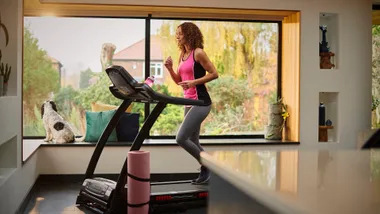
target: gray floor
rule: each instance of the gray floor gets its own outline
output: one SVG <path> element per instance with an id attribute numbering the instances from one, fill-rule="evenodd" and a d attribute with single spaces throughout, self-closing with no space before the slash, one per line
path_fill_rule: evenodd
<path id="1" fill-rule="evenodd" d="M 23 213 L 34 214 L 69 214 L 92 213 L 88 211 L 84 211 L 80 210 L 75 206 L 75 202 L 81 183 L 57 182 L 48 182 L 44 183 L 39 183 L 36 188 L 30 200 L 26 209 Z"/>
<path id="2" fill-rule="evenodd" d="M 81 185 L 81 182 L 56 182 L 52 181 L 46 182 L 39 182 L 36 187 L 34 192 L 31 196 L 30 200 L 26 208 L 22 213 L 27 214 L 83 214 L 92 213 L 91 211 L 83 210 L 78 209 L 75 205 L 75 201 Z M 185 213 L 187 214 L 201 214 L 206 213 L 206 209 L 200 209 L 196 210 L 191 210 Z"/>

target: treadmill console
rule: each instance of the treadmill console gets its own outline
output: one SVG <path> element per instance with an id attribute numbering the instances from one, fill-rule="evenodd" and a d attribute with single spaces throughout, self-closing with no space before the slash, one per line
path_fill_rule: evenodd
<path id="1" fill-rule="evenodd" d="M 122 66 L 112 65 L 106 69 L 106 71 L 112 83 L 112 84 L 109 88 L 112 94 L 116 97 L 120 99 L 125 100 L 129 99 L 134 102 L 157 103 L 161 102 L 164 103 L 182 105 L 196 105 L 200 106 L 205 105 L 203 101 L 170 96 L 156 92 L 150 86 L 145 83 L 140 83 L 135 80 Z"/>

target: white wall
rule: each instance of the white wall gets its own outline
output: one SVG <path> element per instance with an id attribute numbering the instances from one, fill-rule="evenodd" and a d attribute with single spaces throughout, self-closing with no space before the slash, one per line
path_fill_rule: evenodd
<path id="1" fill-rule="evenodd" d="M 15 213 L 30 190 L 38 177 L 39 173 L 37 162 L 38 158 L 38 150 L 23 166 L 18 168 L 3 185 L 0 186 L 0 214 L 11 214 Z"/>
<path id="2" fill-rule="evenodd" d="M 0 4 L 1 22 L 6 25 L 10 37 L 8 46 L 5 46 L 4 34 L 0 29 L 0 46 L 3 56 L 2 61 L 12 66 L 12 72 L 10 76 L 8 92 L 8 97 L 0 97 L 0 144 L 7 141 L 9 142 L 0 147 L 0 151 L 8 153 L 2 157 L 9 159 L 3 161 L 0 167 L 7 168 L 14 168 L 9 173 L 5 174 L 4 179 L 0 179 L 0 213 L 9 214 L 15 213 L 24 198 L 34 183 L 39 173 L 37 164 L 37 155 L 33 156 L 25 165 L 22 165 L 21 150 L 21 142 L 22 137 L 21 132 L 21 119 L 22 115 L 21 110 L 22 102 L 21 93 L 22 87 L 21 83 L 22 67 L 22 24 L 23 20 L 22 15 L 22 0 L 1 0 Z M 9 163 L 7 166 L 4 162 Z"/>
<path id="3" fill-rule="evenodd" d="M 0 116 L 0 137 L 0 141 L 2 141 L 3 136 L 8 136 L 8 140 L 17 135 L 17 153 L 16 150 L 14 156 L 17 156 L 17 167 L 21 166 L 21 119 L 22 115 L 21 108 L 22 99 L 21 95 L 22 85 L 21 87 L 22 64 L 22 25 L 23 21 L 22 14 L 22 0 L 2 0 L 0 3 L 0 8 L 1 22 L 5 25 L 8 30 L 9 36 L 9 43 L 6 47 L 4 31 L 0 30 L 0 48 L 2 51 L 2 61 L 5 65 L 7 63 L 12 68 L 8 85 L 8 92 L 7 97 L 1 97 L 0 108 L 1 111 Z"/>
<path id="4" fill-rule="evenodd" d="M 354 148 L 358 132 L 370 128 L 371 82 L 371 0 L 286 0 L 252 0 L 248 1 L 244 0 L 213 0 L 208 1 L 196 0 L 190 1 L 164 0 L 160 1 L 150 0 L 139 0 L 138 5 L 149 4 L 158 5 L 239 8 L 266 9 L 288 9 L 301 11 L 301 57 L 300 66 L 301 70 L 300 101 L 300 134 L 301 147 L 311 148 L 317 146 L 318 132 L 317 128 L 318 120 L 318 97 L 320 91 L 326 91 L 339 92 L 338 117 L 340 128 L 338 135 L 341 143 L 332 146 L 346 148 Z M 17 154 L 18 162 L 16 171 L 4 185 L 0 187 L 0 213 L 13 213 L 32 185 L 41 166 L 41 172 L 46 173 L 58 172 L 54 167 L 59 167 L 61 172 L 82 172 L 88 162 L 91 152 L 87 150 L 82 152 L 79 148 L 45 148 L 39 151 L 41 156 L 36 155 L 25 165 L 21 166 L 21 141 L 18 137 L 17 144 L 18 150 Z M 17 78 L 12 77 L 12 81 L 17 82 L 17 86 L 10 86 L 10 94 L 17 95 L 20 104 L 11 109 L 0 108 L 8 114 L 14 115 L 14 120 L 19 122 L 16 135 L 21 136 L 21 99 L 22 27 L 22 0 L 1 0 L 0 7 L 3 21 L 11 24 L 10 34 L 15 42 L 6 49 L 10 54 L 3 60 L 9 60 L 17 73 Z M 319 71 L 318 45 L 319 39 L 319 12 L 339 13 L 339 69 L 330 73 Z M 197 167 L 185 153 L 178 153 L 172 148 L 160 147 L 153 153 L 153 148 L 149 148 L 153 155 L 152 172 L 194 171 Z M 119 168 L 118 164 L 123 156 L 118 148 L 108 148 L 100 169 L 105 172 Z M 137 4 L 131 0 L 58 0 L 68 2 L 86 2 L 130 4 Z M 2 127 L 5 121 L 0 121 Z"/>
<path id="5" fill-rule="evenodd" d="M 1 22 L 6 25 L 9 33 L 9 43 L 6 47 L 5 39 L 5 35 L 3 31 L 0 31 L 0 47 L 3 55 L 2 62 L 7 63 L 12 66 L 12 71 L 10 76 L 8 90 L 8 94 L 12 96 L 17 96 L 17 84 L 18 84 L 17 80 L 18 70 L 20 63 L 18 60 L 21 55 L 16 50 L 21 47 L 18 40 L 22 37 L 18 34 L 22 27 L 20 26 L 22 19 L 18 16 L 22 14 L 21 5 L 22 0 L 3 0 L 0 2 Z"/>

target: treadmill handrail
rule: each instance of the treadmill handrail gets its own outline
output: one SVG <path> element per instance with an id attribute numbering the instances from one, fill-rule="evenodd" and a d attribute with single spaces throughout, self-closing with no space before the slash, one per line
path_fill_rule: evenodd
<path id="1" fill-rule="evenodd" d="M 134 90 L 134 93 L 127 95 L 121 93 L 118 94 L 125 99 L 135 99 L 137 96 L 141 100 L 154 103 L 155 102 L 164 102 L 169 104 L 186 105 L 195 105 L 199 106 L 206 105 L 203 100 L 197 100 L 185 98 L 171 96 L 159 93 L 153 90 L 151 87 L 144 83 L 139 83 L 121 66 L 116 65 L 112 65 L 105 69 L 109 77 L 111 72 L 115 72 L 121 76 L 126 85 Z M 113 82 L 111 76 L 110 78 L 113 83 L 113 85 L 109 87 L 115 89 L 119 90 L 122 85 L 118 86 L 117 83 Z M 150 96 L 151 99 L 145 99 L 146 95 Z"/>
<path id="2" fill-rule="evenodd" d="M 107 68 L 106 72 L 114 85 L 109 87 L 112 94 L 119 99 L 123 100 L 122 104 L 117 109 L 115 113 L 107 125 L 97 143 L 87 169 L 85 178 L 89 178 L 93 177 L 97 163 L 109 136 L 117 124 L 122 115 L 130 105 L 133 102 L 143 101 L 148 102 L 157 103 L 152 111 L 148 116 L 138 134 L 135 138 L 131 147 L 130 146 L 130 151 L 140 150 L 143 143 L 150 130 L 164 109 L 168 104 L 189 105 L 205 105 L 204 101 L 169 96 L 156 92 L 145 83 L 138 83 L 123 67 L 114 65 Z M 125 213 L 125 198 L 124 185 L 126 181 L 127 171 L 128 155 L 126 157 L 116 183 L 115 189 L 113 191 L 113 196 L 106 203 L 109 208 L 107 212 L 111 213 L 118 212 Z M 81 192 L 77 199 L 77 203 L 83 204 L 86 201 L 79 197 L 86 197 L 85 192 Z"/>

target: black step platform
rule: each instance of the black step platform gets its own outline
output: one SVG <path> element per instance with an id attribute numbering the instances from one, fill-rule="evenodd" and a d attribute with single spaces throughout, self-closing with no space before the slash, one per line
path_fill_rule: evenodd
<path id="1" fill-rule="evenodd" d="M 189 182 L 191 181 L 181 181 L 177 182 L 165 182 L 155 183 L 151 183 L 151 189 L 152 195 L 167 194 L 168 192 L 177 193 L 197 192 L 202 191 L 206 191 L 208 190 L 208 186 L 204 185 L 194 185 Z"/>

